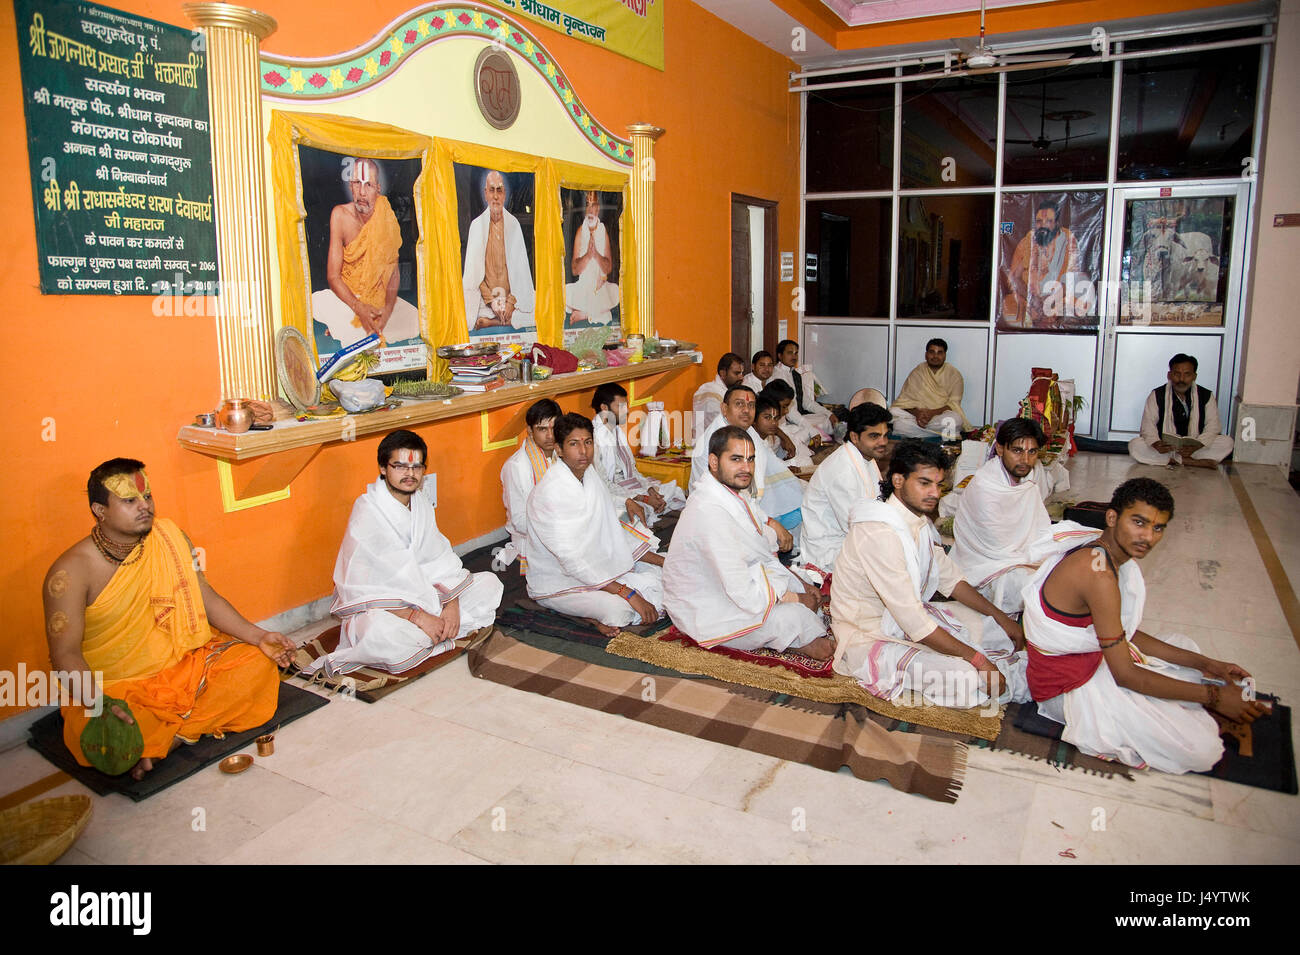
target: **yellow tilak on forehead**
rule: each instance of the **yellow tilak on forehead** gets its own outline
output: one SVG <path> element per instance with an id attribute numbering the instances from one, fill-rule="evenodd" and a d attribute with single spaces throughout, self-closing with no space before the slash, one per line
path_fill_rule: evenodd
<path id="1" fill-rule="evenodd" d="M 151 491 L 148 477 L 143 470 L 127 474 L 117 474 L 103 480 L 102 485 L 114 495 L 128 500 L 149 495 Z"/>

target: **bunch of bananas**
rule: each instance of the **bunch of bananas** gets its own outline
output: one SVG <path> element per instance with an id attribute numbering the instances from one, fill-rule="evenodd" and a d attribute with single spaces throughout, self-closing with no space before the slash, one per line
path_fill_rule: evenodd
<path id="1" fill-rule="evenodd" d="M 379 365 L 379 357 L 371 351 L 364 351 L 359 354 L 340 370 L 334 373 L 331 377 L 346 381 L 358 381 L 368 376 L 372 369 Z"/>

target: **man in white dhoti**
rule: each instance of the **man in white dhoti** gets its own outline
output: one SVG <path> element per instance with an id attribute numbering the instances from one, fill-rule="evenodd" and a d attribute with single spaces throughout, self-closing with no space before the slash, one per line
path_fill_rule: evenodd
<path id="1" fill-rule="evenodd" d="M 415 338 L 420 334 L 419 313 L 415 306 L 398 296 L 399 286 L 398 254 L 402 243 L 400 226 L 383 191 L 378 163 L 371 159 L 353 159 L 348 180 L 354 202 L 334 206 L 330 219 L 330 238 L 326 269 L 328 287 L 312 294 L 312 319 L 325 325 L 331 338 L 344 348 L 371 334 L 379 334 L 389 343 Z"/>
<path id="2" fill-rule="evenodd" d="M 1208 771 L 1224 753 L 1218 725 L 1209 709 L 1235 722 L 1251 722 L 1268 712 L 1265 705 L 1255 701 L 1249 673 L 1236 664 L 1204 657 L 1194 642 L 1180 634 L 1158 639 L 1140 630 L 1146 589 L 1138 564 L 1160 540 L 1173 513 L 1174 501 L 1163 484 L 1139 477 L 1118 486 L 1110 503 L 1102 532 L 1063 521 L 1038 549 L 1043 563 L 1024 591 L 1029 686 L 1040 713 L 1066 725 L 1061 738 L 1089 755 L 1173 773 Z"/>
<path id="3" fill-rule="evenodd" d="M 757 395 L 766 387 L 773 375 L 776 362 L 772 354 L 765 350 L 760 350 L 754 354 L 751 360 L 751 371 L 739 382 L 754 390 Z"/>
<path id="4" fill-rule="evenodd" d="M 756 409 L 756 397 L 752 390 L 742 385 L 736 385 L 727 390 L 722 407 L 722 413 L 709 427 L 693 449 L 690 494 L 708 473 L 708 442 L 714 432 L 728 425 L 739 427 L 747 432 L 756 447 L 756 460 L 752 481 L 747 492 L 769 516 L 768 524 L 773 528 L 781 551 L 790 551 L 794 545 L 794 537 L 789 525 L 779 519 L 784 515 L 797 526 L 799 522 L 791 512 L 799 507 L 802 496 L 801 485 L 791 472 L 768 449 L 766 444 L 753 426 Z M 780 478 L 780 486 L 772 499 L 768 499 L 769 476 Z M 785 508 L 777 513 L 772 512 L 774 508 Z"/>
<path id="5" fill-rule="evenodd" d="M 1051 532 L 1051 522 L 1035 479 L 1037 459 L 1043 440 L 1042 428 L 1030 418 L 1010 418 L 998 430 L 994 445 L 995 457 L 980 466 L 962 493 L 954 524 L 955 545 L 950 556 L 970 584 L 995 605 L 1007 613 L 1018 613 L 1024 607 L 1021 592 L 1038 567 L 1028 554 L 1033 544 Z"/>
<path id="6" fill-rule="evenodd" d="M 850 409 L 846 421 L 845 443 L 826 458 L 814 473 L 805 492 L 802 510 L 804 524 L 801 539 L 801 560 L 824 573 L 832 572 L 850 525 L 850 517 L 853 507 L 861 502 L 879 500 L 882 478 L 878 463 L 887 453 L 889 444 L 887 435 L 892 417 L 884 408 L 869 402 Z"/>
<path id="7" fill-rule="evenodd" d="M 1198 363 L 1196 357 L 1178 353 L 1169 361 L 1168 382 L 1152 391 L 1148 396 L 1144 407 L 1139 436 L 1129 442 L 1130 455 L 1141 464 L 1214 468 L 1233 450 L 1233 438 L 1223 434 L 1215 397 L 1208 389 L 1195 385 Z"/>
<path id="8" fill-rule="evenodd" d="M 693 395 L 692 406 L 695 442 L 697 446 L 701 443 L 705 432 L 721 414 L 721 405 L 726 392 L 730 388 L 740 383 L 744 375 L 744 366 L 743 359 L 734 353 L 728 352 L 721 357 L 717 364 L 715 379 L 700 386 Z"/>
<path id="9" fill-rule="evenodd" d="M 946 363 L 947 342 L 936 337 L 927 343 L 925 360 L 910 372 L 890 409 L 894 418 L 893 429 L 898 437 L 928 437 L 932 434 L 940 434 L 947 440 L 956 440 L 971 427 L 962 410 L 964 381 L 959 371 Z"/>
<path id="10" fill-rule="evenodd" d="M 709 448 L 709 474 L 703 478 L 679 519 L 664 563 L 663 578 L 665 608 L 677 627 L 705 648 L 722 645 L 741 650 L 797 648 L 815 659 L 827 659 L 834 650 L 819 613 L 820 595 L 783 567 L 777 555 L 777 542 L 762 513 L 744 492 L 752 482 L 756 450 L 752 438 L 741 428 L 726 426 L 711 434 Z"/>
<path id="11" fill-rule="evenodd" d="M 573 322 L 587 322 L 594 325 L 609 325 L 613 319 L 612 309 L 620 305 L 620 290 L 618 284 L 608 280 L 613 267 L 610 241 L 606 227 L 600 218 L 600 200 L 598 191 L 587 191 L 586 196 L 586 217 L 576 230 L 570 267 L 577 280 L 565 286 L 565 306 Z"/>
<path id="12" fill-rule="evenodd" d="M 484 197 L 487 207 L 470 225 L 465 247 L 462 282 L 467 326 L 471 331 L 499 326 L 520 330 L 534 326 L 535 294 L 533 279 L 522 229 L 517 218 L 505 209 L 506 193 L 504 177 L 498 171 L 489 171 L 484 182 Z"/>
<path id="13" fill-rule="evenodd" d="M 343 619 L 338 648 L 303 670 L 309 675 L 323 668 L 329 676 L 344 675 L 364 666 L 398 674 L 452 647 L 455 640 L 494 622 L 504 588 L 494 573 L 469 573 L 436 524 L 434 503 L 423 490 L 428 446 L 418 435 L 404 429 L 387 434 L 378 448 L 380 476 L 355 502 L 334 569 L 335 599 L 330 612 Z"/>
<path id="14" fill-rule="evenodd" d="M 799 344 L 791 340 L 784 340 L 777 344 L 776 356 L 777 361 L 771 378 L 784 381 L 791 386 L 795 394 L 795 410 L 805 424 L 829 441 L 834 435 L 835 427 L 838 422 L 834 414 L 817 402 L 816 397 L 817 382 L 811 369 L 807 366 L 799 367 Z"/>
<path id="15" fill-rule="evenodd" d="M 592 398 L 595 452 L 595 465 L 616 501 L 623 500 L 630 520 L 640 519 L 648 528 L 668 512 L 681 510 L 686 502 L 685 494 L 675 481 L 658 482 L 637 471 L 631 447 L 623 430 L 628 414 L 627 391 L 620 385 L 612 382 L 599 385 Z"/>
<path id="16" fill-rule="evenodd" d="M 910 440 L 895 447 L 883 489 L 886 500 L 859 502 L 852 511 L 850 528 L 836 562 L 831 585 L 832 627 L 837 644 L 835 669 L 854 677 L 870 694 L 894 701 L 906 692 L 933 704 L 964 708 L 1029 699 L 1022 648 L 1024 636 L 1020 626 L 963 580 L 959 569 L 944 552 L 930 519 L 938 503 L 945 462 L 939 447 Z M 986 616 L 997 620 L 998 638 L 992 640 L 981 619 Z M 935 593 L 947 593 L 957 604 L 935 605 L 929 602 Z"/>
<path id="17" fill-rule="evenodd" d="M 510 535 L 510 542 L 498 556 L 499 562 L 507 567 L 517 556 L 520 561 L 520 574 L 527 574 L 527 517 L 526 508 L 529 495 L 555 458 L 554 421 L 563 414 L 558 404 L 550 399 L 542 399 L 530 406 L 525 415 L 526 430 L 522 444 L 506 461 L 500 472 L 506 515 L 506 527 Z"/>
<path id="18" fill-rule="evenodd" d="M 539 481 L 527 503 L 529 554 L 527 589 L 529 596 L 548 609 L 588 621 L 609 637 L 628 625 L 653 623 L 663 611 L 662 558 L 656 551 L 658 540 L 643 527 L 619 521 L 614 501 L 592 465 L 595 454 L 592 421 L 572 412 L 557 419 L 554 431 L 560 459 Z"/>

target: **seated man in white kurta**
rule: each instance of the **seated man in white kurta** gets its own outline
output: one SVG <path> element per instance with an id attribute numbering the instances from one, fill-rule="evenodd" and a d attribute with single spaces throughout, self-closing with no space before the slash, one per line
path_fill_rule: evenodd
<path id="1" fill-rule="evenodd" d="M 308 675 L 323 667 L 328 675 L 343 675 L 365 666 L 398 674 L 452 647 L 455 640 L 494 622 L 504 589 L 494 573 L 469 573 L 436 525 L 434 504 L 423 490 L 428 446 L 419 436 L 405 429 L 387 434 L 378 447 L 380 476 L 355 502 L 334 569 L 335 599 L 330 611 L 343 620 L 338 648 L 304 670 Z"/>
<path id="2" fill-rule="evenodd" d="M 815 659 L 827 660 L 834 648 L 819 614 L 820 594 L 801 583 L 777 558 L 777 541 L 762 512 L 744 492 L 750 486 L 755 468 L 755 443 L 745 430 L 729 425 L 714 432 L 709 443 L 709 474 L 702 479 L 678 521 L 663 569 L 664 603 L 676 626 L 705 648 L 722 645 L 741 650 L 797 648 Z"/>
<path id="3" fill-rule="evenodd" d="M 942 450 L 934 445 L 908 441 L 896 446 L 882 490 L 886 500 L 861 502 L 853 508 L 850 528 L 836 563 L 831 586 L 832 627 L 837 644 L 835 670 L 854 677 L 870 694 L 893 701 L 906 692 L 934 704 L 963 708 L 985 705 L 989 700 L 1022 702 L 1028 699 L 1021 627 L 962 579 L 960 571 L 942 549 L 932 523 L 945 471 Z M 998 623 L 998 639 L 992 641 L 981 619 L 992 616 Z M 937 592 L 948 594 L 955 602 L 939 607 L 929 602 Z"/>
<path id="4" fill-rule="evenodd" d="M 1106 513 L 1106 527 L 1102 532 L 1063 521 L 1041 545 L 1042 565 L 1024 592 L 1029 686 L 1040 713 L 1066 725 L 1061 738 L 1090 755 L 1173 773 L 1208 771 L 1224 753 L 1218 725 L 1207 709 L 1215 710 L 1232 721 L 1251 722 L 1268 711 L 1247 691 L 1249 674 L 1239 665 L 1202 656 L 1194 642 L 1179 633 L 1156 639 L 1140 630 L 1146 588 L 1137 563 L 1159 542 L 1173 513 L 1173 500 L 1166 487 L 1150 479 L 1132 479 L 1117 487 Z"/>
<path id="5" fill-rule="evenodd" d="M 833 437 L 837 420 L 834 414 L 815 400 L 817 383 L 812 371 L 808 366 L 799 366 L 799 344 L 791 340 L 784 340 L 778 343 L 776 354 L 777 361 L 771 379 L 784 381 L 791 386 L 795 394 L 795 409 L 800 421 L 826 439 Z"/>
<path id="6" fill-rule="evenodd" d="M 719 358 L 716 369 L 717 373 L 714 379 L 701 385 L 693 395 L 692 408 L 695 441 L 696 445 L 702 444 L 704 434 L 721 413 L 721 404 L 728 389 L 740 383 L 744 375 L 744 365 L 742 357 L 730 351 Z"/>
<path id="7" fill-rule="evenodd" d="M 623 626 L 652 623 L 662 613 L 662 558 L 656 551 L 658 540 L 643 529 L 619 520 L 616 504 L 592 465 L 595 454 L 592 421 L 572 412 L 557 419 L 554 431 L 560 458 L 539 481 L 527 504 L 529 555 L 527 589 L 529 596 L 548 609 L 585 620 L 607 635 L 614 636 Z"/>
<path id="8" fill-rule="evenodd" d="M 1195 385 L 1198 363 L 1196 357 L 1178 353 L 1169 361 L 1168 383 L 1153 390 L 1148 396 L 1144 407 L 1139 436 L 1129 442 L 1130 455 L 1141 464 L 1213 468 L 1233 450 L 1233 440 L 1223 434 L 1215 397 L 1208 389 Z M 1164 440 L 1166 436 L 1176 436 L 1187 442 L 1180 447 Z"/>
<path id="9" fill-rule="evenodd" d="M 639 473 L 631 447 L 623 430 L 628 414 L 627 391 L 620 385 L 612 382 L 599 385 L 590 401 L 594 411 L 595 466 L 606 482 L 616 500 L 622 500 L 630 518 L 634 521 L 638 518 L 648 527 L 652 527 L 657 519 L 672 511 L 679 511 L 686 503 L 685 492 L 673 481 L 660 482 Z"/>
<path id="10" fill-rule="evenodd" d="M 541 399 L 528 408 L 525 416 L 526 430 L 523 443 L 507 460 L 500 471 L 506 515 L 506 526 L 511 540 L 498 557 L 501 563 L 507 566 L 519 557 L 521 574 L 527 573 L 527 519 L 526 508 L 529 495 L 555 458 L 554 421 L 563 414 L 558 404 L 551 399 Z"/>
<path id="11" fill-rule="evenodd" d="M 788 466 L 795 467 L 812 466 L 812 453 L 823 445 L 820 432 L 810 426 L 806 421 L 794 408 L 794 392 L 792 387 L 783 380 L 773 379 L 758 395 L 777 403 L 780 413 L 780 428 L 795 448 L 795 453 L 788 461 Z"/>
<path id="12" fill-rule="evenodd" d="M 845 443 L 825 459 L 814 472 L 805 492 L 802 511 L 804 522 L 801 540 L 801 560 L 825 573 L 832 572 L 849 527 L 852 508 L 858 503 L 879 499 L 882 477 L 877 462 L 887 454 L 890 414 L 884 408 L 868 402 L 851 409 L 847 415 Z"/>
<path id="13" fill-rule="evenodd" d="M 1030 557 L 1031 546 L 1051 532 L 1051 522 L 1035 479 L 1037 459 L 1043 440 L 1042 428 L 1030 418 L 1010 418 L 998 430 L 994 445 L 995 456 L 980 467 L 960 496 L 960 506 L 954 521 L 955 544 L 950 555 L 969 583 L 1002 611 L 1016 614 L 1024 608 L 1021 592 L 1038 567 Z"/>
<path id="14" fill-rule="evenodd" d="M 893 431 L 900 437 L 928 437 L 932 434 L 939 434 L 946 440 L 956 440 L 971 427 L 963 412 L 964 379 L 958 370 L 946 362 L 947 342 L 936 337 L 927 343 L 924 361 L 910 372 L 890 409 L 894 418 Z"/>
<path id="15" fill-rule="evenodd" d="M 772 378 L 776 364 L 774 356 L 766 350 L 760 350 L 751 357 L 751 371 L 739 382 L 751 388 L 757 394 L 763 390 Z"/>
<path id="16" fill-rule="evenodd" d="M 757 447 L 753 479 L 747 492 L 769 517 L 769 524 L 776 534 L 781 551 L 791 551 L 795 542 L 793 530 L 801 521 L 798 511 L 802 497 L 802 485 L 782 462 L 773 455 L 753 425 L 756 412 L 756 397 L 752 390 L 740 384 L 727 390 L 722 407 L 722 415 L 712 423 L 692 451 L 691 493 L 708 474 L 708 442 L 714 432 L 728 425 L 739 427 L 746 431 Z M 776 482 L 775 490 L 770 487 L 771 480 Z"/>

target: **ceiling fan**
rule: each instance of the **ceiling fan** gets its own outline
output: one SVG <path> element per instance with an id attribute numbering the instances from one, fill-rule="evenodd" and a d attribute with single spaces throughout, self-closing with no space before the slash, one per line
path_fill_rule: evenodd
<path id="1" fill-rule="evenodd" d="M 1093 117 L 1095 112 L 1084 109 L 1072 109 L 1060 110 L 1049 113 L 1046 109 L 1047 95 L 1047 85 L 1045 80 L 1042 84 L 1040 108 L 1040 132 L 1036 139 L 1018 139 L 1008 138 L 1003 141 L 1008 145 L 1031 145 L 1035 150 L 1046 151 L 1056 142 L 1063 142 L 1062 149 L 1068 149 L 1071 136 L 1071 122 Z M 1048 120 L 1065 123 L 1065 133 L 1063 139 L 1052 139 L 1045 136 L 1045 124 Z"/>
<path id="2" fill-rule="evenodd" d="M 951 42 L 957 47 L 959 63 L 963 67 L 970 70 L 992 69 L 998 66 L 1016 63 L 1054 62 L 1069 58 L 1073 54 L 1069 52 L 1053 52 L 1049 55 L 1031 54 L 1010 55 L 998 53 L 986 45 L 986 0 L 980 0 L 980 29 L 978 42 L 973 44 L 969 38 L 952 38 Z"/>

